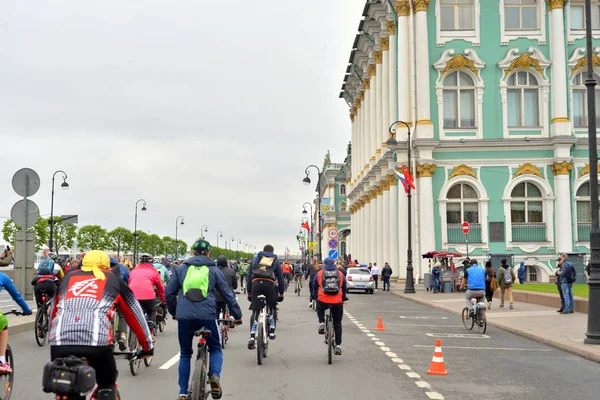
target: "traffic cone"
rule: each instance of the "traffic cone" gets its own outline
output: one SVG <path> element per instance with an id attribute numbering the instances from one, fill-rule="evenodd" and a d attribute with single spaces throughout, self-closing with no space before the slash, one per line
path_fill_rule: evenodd
<path id="1" fill-rule="evenodd" d="M 445 368 L 442 351 L 441 346 L 441 340 L 437 339 L 432 361 L 429 369 L 426 374 L 435 375 L 449 375 Z"/>
<path id="2" fill-rule="evenodd" d="M 378 331 L 384 331 L 386 330 L 383 325 L 381 316 L 378 320 L 377 327 L 373 330 Z"/>

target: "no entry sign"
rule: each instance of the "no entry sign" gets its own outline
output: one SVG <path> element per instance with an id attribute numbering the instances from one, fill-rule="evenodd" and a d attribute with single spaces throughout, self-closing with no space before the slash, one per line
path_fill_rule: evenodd
<path id="1" fill-rule="evenodd" d="M 469 233 L 470 227 L 469 223 L 465 221 L 465 222 L 462 223 L 462 230 L 465 235 Z"/>

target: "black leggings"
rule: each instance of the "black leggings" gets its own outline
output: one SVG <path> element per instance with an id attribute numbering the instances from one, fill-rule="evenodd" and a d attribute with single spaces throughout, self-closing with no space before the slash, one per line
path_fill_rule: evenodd
<path id="1" fill-rule="evenodd" d="M 335 335 L 335 345 L 342 345 L 342 327 L 343 307 L 343 303 L 334 304 L 330 304 L 319 301 L 317 301 L 317 314 L 319 323 L 325 323 L 325 310 L 330 307 L 332 317 Z"/>
<path id="2" fill-rule="evenodd" d="M 147 321 L 151 321 L 155 326 L 156 322 L 156 299 L 153 299 L 149 300 L 138 300 L 139 303 L 142 309 L 147 316 L 147 318 L 146 316 Z"/>
<path id="3" fill-rule="evenodd" d="M 251 298 L 253 312 L 252 317 L 253 323 L 249 325 L 251 330 L 254 322 L 257 321 L 260 310 L 261 301 L 257 298 L 261 294 L 265 296 L 266 305 L 271 309 L 274 321 L 277 321 L 277 291 L 274 282 L 266 280 L 257 280 L 252 283 Z"/>
<path id="4" fill-rule="evenodd" d="M 104 390 L 113 392 L 109 396 L 102 398 L 108 400 L 116 400 L 116 392 L 115 385 L 118 374 L 112 346 L 105 346 L 101 347 L 95 346 L 51 346 L 51 360 L 72 355 L 78 357 L 85 357 L 88 361 L 89 365 L 96 371 L 96 381 L 98 385 L 98 391 Z"/>
<path id="5" fill-rule="evenodd" d="M 487 301 L 490 302 L 492 302 L 494 291 L 491 290 L 491 284 L 490 282 L 486 282 L 485 296 Z"/>
<path id="6" fill-rule="evenodd" d="M 38 306 L 43 303 L 42 299 L 42 295 L 41 291 L 46 291 L 47 295 L 46 301 L 52 300 L 56 292 L 56 284 L 50 280 L 46 280 L 48 281 L 39 282 L 34 285 L 34 291 L 36 302 Z"/>

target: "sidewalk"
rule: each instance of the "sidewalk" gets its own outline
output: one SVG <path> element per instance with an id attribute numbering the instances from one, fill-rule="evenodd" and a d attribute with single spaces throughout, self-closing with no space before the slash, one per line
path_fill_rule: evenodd
<path id="1" fill-rule="evenodd" d="M 596 362 L 600 362 L 600 345 L 587 345 L 583 343 L 587 326 L 588 315 L 581 313 L 563 315 L 556 313 L 556 309 L 538 305 L 518 302 L 514 302 L 514 310 L 508 309 L 508 302 L 505 303 L 505 308 L 499 308 L 499 297 L 494 297 L 491 310 L 487 311 L 488 325 L 500 328 L 513 333 L 551 346 Z M 402 289 L 396 285 L 397 289 L 393 289 L 392 293 L 400 297 L 436 308 L 455 313 L 459 319 L 463 309 L 466 305 L 464 293 L 444 293 L 434 294 L 421 287 L 416 288 L 416 294 L 404 294 Z"/>

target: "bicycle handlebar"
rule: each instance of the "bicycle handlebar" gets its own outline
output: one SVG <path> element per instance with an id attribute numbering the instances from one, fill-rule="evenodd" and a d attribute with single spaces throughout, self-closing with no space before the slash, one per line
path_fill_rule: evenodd
<path id="1" fill-rule="evenodd" d="M 6 316 L 7 315 L 14 314 L 12 315 L 22 316 L 24 315 L 22 311 L 18 311 L 17 309 L 12 309 L 12 310 L 8 312 L 6 312 L 2 313 Z"/>

